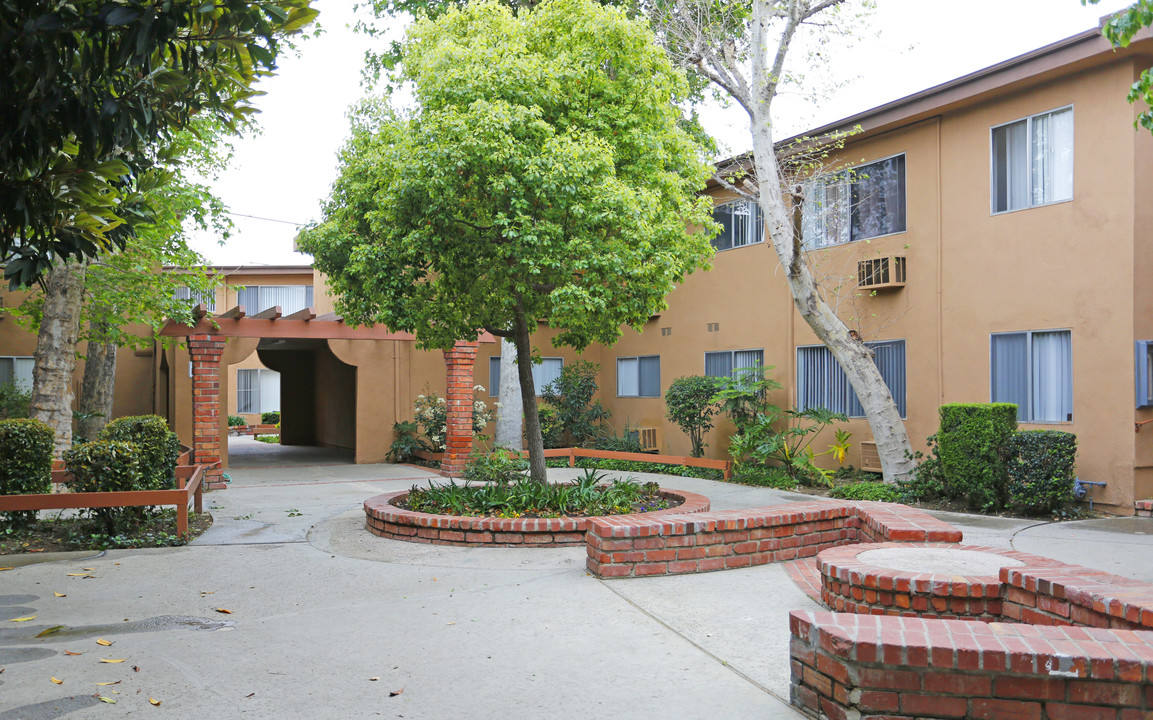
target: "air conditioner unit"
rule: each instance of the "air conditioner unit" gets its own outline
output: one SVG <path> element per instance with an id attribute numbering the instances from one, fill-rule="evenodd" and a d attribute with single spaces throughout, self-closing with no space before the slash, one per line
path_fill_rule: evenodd
<path id="1" fill-rule="evenodd" d="M 875 290 L 894 289 L 904 287 L 906 280 L 906 258 L 902 256 L 888 256 L 858 261 L 858 284 L 860 288 Z"/>
<path id="2" fill-rule="evenodd" d="M 883 471 L 876 442 L 872 441 L 860 441 L 861 453 L 861 470 L 871 472 L 883 472 Z"/>
<path id="3" fill-rule="evenodd" d="M 654 427 L 638 427 L 629 429 L 630 439 L 634 439 L 638 441 L 643 452 L 659 452 L 659 437 L 658 428 Z"/>

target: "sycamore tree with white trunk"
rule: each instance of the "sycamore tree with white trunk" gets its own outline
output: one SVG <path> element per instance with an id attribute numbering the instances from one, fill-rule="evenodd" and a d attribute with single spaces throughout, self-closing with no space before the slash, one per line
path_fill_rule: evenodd
<path id="1" fill-rule="evenodd" d="M 648 9 L 659 37 L 672 57 L 684 67 L 703 76 L 748 114 L 754 166 L 748 176 L 718 176 L 718 180 L 737 196 L 759 203 L 771 241 L 799 312 L 845 372 L 867 416 L 880 455 L 886 481 L 893 482 L 909 477 L 915 466 L 910 443 L 898 409 L 867 346 L 857 333 L 851 331 L 830 305 L 814 275 L 802 235 L 800 218 L 806 198 L 791 173 L 782 169 L 782 156 L 774 132 L 774 103 L 784 89 L 804 82 L 788 62 L 803 45 L 812 57 L 823 54 L 824 46 L 852 33 L 857 15 L 871 4 L 866 0 L 753 0 L 749 3 L 729 3 L 710 0 L 659 0 Z"/>

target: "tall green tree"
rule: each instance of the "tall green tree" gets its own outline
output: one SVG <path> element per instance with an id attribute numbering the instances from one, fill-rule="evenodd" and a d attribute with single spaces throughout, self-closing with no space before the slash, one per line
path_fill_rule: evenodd
<path id="1" fill-rule="evenodd" d="M 136 185 L 154 166 L 167 160 L 158 151 L 197 116 L 208 116 L 229 127 L 251 112 L 255 80 L 272 72 L 284 39 L 308 25 L 317 14 L 309 0 L 19 0 L 0 0 L 0 262 L 12 287 L 37 282 L 49 268 L 69 259 L 91 258 L 124 246 L 137 223 L 147 221 L 148 208 Z"/>
<path id="2" fill-rule="evenodd" d="M 547 0 L 533 10 L 516 13 L 494 2 L 477 2 L 412 26 L 404 50 L 403 79 L 413 82 L 416 110 L 404 115 L 383 101 L 367 102 L 357 114 L 323 223 L 304 232 L 301 243 L 329 278 L 345 319 L 414 332 L 423 348 L 447 348 L 483 329 L 515 341 L 532 479 L 545 481 L 542 439 L 533 388 L 531 335 L 541 318 L 558 330 L 554 343 L 582 349 L 593 342 L 614 343 L 624 325 L 639 327 L 664 305 L 664 298 L 683 277 L 711 257 L 710 232 L 690 233 L 689 225 L 713 229 L 709 202 L 697 195 L 708 175 L 701 147 L 680 127 L 677 103 L 687 92 L 686 78 L 672 67 L 645 24 L 588 0 Z"/>

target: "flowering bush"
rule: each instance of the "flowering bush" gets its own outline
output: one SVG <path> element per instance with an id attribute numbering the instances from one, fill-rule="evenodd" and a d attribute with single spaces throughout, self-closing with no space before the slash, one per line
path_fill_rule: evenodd
<path id="1" fill-rule="evenodd" d="M 445 399 L 426 388 L 426 392 L 417 396 L 414 406 L 415 419 L 418 424 L 425 439 L 434 452 L 444 452 L 446 439 L 447 413 L 447 404 Z M 493 418 L 499 403 L 494 403 L 494 408 L 490 410 L 487 403 L 481 399 L 480 394 L 486 389 L 481 385 L 475 385 L 474 390 L 473 415 L 473 435 L 479 434 Z"/>

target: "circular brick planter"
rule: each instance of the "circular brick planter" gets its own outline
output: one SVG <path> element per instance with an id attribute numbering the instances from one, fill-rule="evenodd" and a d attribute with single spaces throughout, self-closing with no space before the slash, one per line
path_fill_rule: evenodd
<path id="1" fill-rule="evenodd" d="M 590 521 L 598 517 L 513 518 L 472 517 L 439 515 L 410 511 L 392 504 L 394 500 L 407 496 L 408 490 L 371 497 L 364 502 L 367 530 L 378 536 L 413 542 L 465 546 L 520 547 L 559 547 L 584 545 L 586 531 Z M 663 515 L 703 512 L 710 509 L 709 500 L 705 496 L 685 491 L 662 489 L 662 495 L 671 500 L 681 500 L 681 504 L 671 508 L 634 515 L 608 516 L 616 519 L 632 517 L 657 518 Z"/>
<path id="2" fill-rule="evenodd" d="M 834 611 L 868 614 L 951 619 L 1000 620 L 1001 596 L 1000 568 L 1028 565 L 1039 558 L 1010 550 L 946 543 L 872 543 L 835 547 L 818 553 L 817 562 L 822 584 L 821 600 Z"/>

